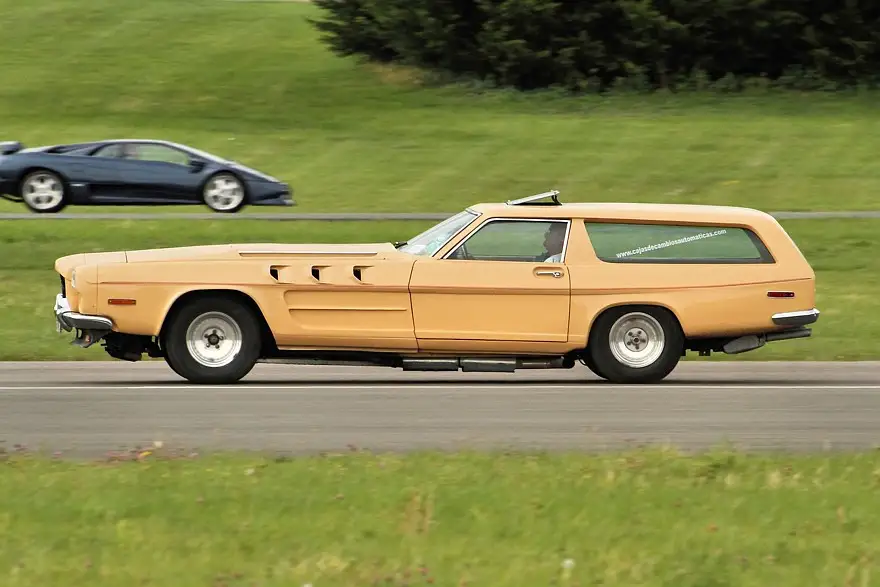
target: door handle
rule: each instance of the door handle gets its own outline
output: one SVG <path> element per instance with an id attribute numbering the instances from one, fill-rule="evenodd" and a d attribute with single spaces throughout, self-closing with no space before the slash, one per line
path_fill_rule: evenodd
<path id="1" fill-rule="evenodd" d="M 547 275 L 551 276 L 555 278 L 560 278 L 564 274 L 560 271 L 556 270 L 551 270 L 553 271 L 547 270 L 549 271 L 536 271 L 536 273 L 535 274 L 539 276 L 543 275 Z"/>

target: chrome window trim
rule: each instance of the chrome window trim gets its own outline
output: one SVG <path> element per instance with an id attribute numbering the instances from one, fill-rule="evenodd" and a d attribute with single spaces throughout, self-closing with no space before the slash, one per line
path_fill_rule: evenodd
<path id="1" fill-rule="evenodd" d="M 445 260 L 456 251 L 467 243 L 468 240 L 480 231 L 486 226 L 494 222 L 531 222 L 554 223 L 563 223 L 567 226 L 561 255 L 561 259 L 557 264 L 564 264 L 567 254 L 567 249 L 571 233 L 572 219 L 548 218 L 533 217 L 529 218 L 509 217 L 494 217 L 484 221 L 452 249 L 442 256 L 441 259 Z M 521 263 L 521 261 L 501 261 L 493 260 L 493 262 L 508 262 Z M 474 261 L 482 261 L 478 259 L 471 259 Z"/>

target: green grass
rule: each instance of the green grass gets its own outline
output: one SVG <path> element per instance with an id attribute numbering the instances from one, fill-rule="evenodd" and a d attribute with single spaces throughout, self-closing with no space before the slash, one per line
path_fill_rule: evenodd
<path id="1" fill-rule="evenodd" d="M 431 224 L 422 222 L 311 222 L 209 221 L 189 222 L 181 220 L 151 221 L 71 221 L 44 222 L 0 221 L 0 312 L 4 317 L 4 336 L 0 343 L 0 360 L 38 360 L 42 359 L 103 360 L 108 358 L 101 348 L 83 349 L 69 345 L 70 334 L 59 335 L 55 332 L 51 309 L 59 285 L 53 267 L 56 257 L 81 252 L 234 242 L 366 242 L 406 240 Z M 877 254 L 876 222 L 869 220 L 790 220 L 783 223 L 817 272 L 818 305 L 822 314 L 811 339 L 774 343 L 754 352 L 736 356 L 712 355 L 723 360 L 862 360 L 880 358 L 880 341 L 875 337 L 853 337 L 853 332 L 880 332 L 880 302 L 875 294 L 880 288 L 880 258 Z"/>
<path id="2" fill-rule="evenodd" d="M 236 455 L 158 459 L 155 453 L 130 462 L 81 463 L 17 456 L 0 465 L 0 490 L 5 500 L 0 516 L 0 582 L 10 587 L 142 585 L 146 586 L 287 587 L 474 585 L 509 586 L 671 586 L 680 587 L 846 585 L 865 587 L 876 583 L 880 522 L 875 498 L 880 487 L 880 453 L 808 456 L 747 456 L 721 451 L 692 457 L 655 449 L 607 455 L 450 454 L 374 455 L 363 453 L 285 460 Z"/>
<path id="3" fill-rule="evenodd" d="M 768 210 L 880 209 L 880 169 L 875 162 L 880 146 L 880 102 L 873 96 L 788 95 L 619 97 L 608 100 L 479 91 L 461 86 L 425 87 L 419 74 L 405 68 L 378 68 L 331 56 L 305 18 L 319 14 L 314 6 L 293 2 L 91 0 L 88 4 L 49 0 L 0 0 L 5 50 L 0 52 L 0 125 L 5 139 L 19 139 L 30 145 L 121 136 L 158 137 L 185 142 L 253 165 L 292 183 L 301 206 L 291 211 L 453 211 L 476 201 L 495 201 L 559 187 L 567 201 L 662 201 L 745 205 Z M 3 202 L 0 211 L 20 211 L 23 206 Z"/>

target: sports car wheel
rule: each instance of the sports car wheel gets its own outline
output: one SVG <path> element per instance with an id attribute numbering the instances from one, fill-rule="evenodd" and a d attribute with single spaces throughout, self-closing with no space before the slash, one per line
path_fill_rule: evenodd
<path id="1" fill-rule="evenodd" d="M 250 309 L 235 300 L 220 296 L 199 297 L 188 302 L 171 316 L 163 340 L 166 360 L 172 369 L 190 382 L 197 383 L 219 384 L 234 383 L 249 373 L 254 366 L 261 353 L 261 339 L 257 318 Z"/>
<path id="2" fill-rule="evenodd" d="M 676 318 L 666 309 L 655 307 L 613 308 L 598 318 L 591 332 L 588 348 L 596 373 L 614 383 L 650 383 L 662 380 L 678 365 L 684 346 L 684 336 Z"/>
<path id="3" fill-rule="evenodd" d="M 64 181 L 56 174 L 46 170 L 38 170 L 25 176 L 20 185 L 20 194 L 26 206 L 35 213 L 56 213 L 66 206 Z"/>
<path id="4" fill-rule="evenodd" d="M 236 212 L 244 206 L 245 202 L 245 191 L 241 182 L 234 175 L 227 173 L 220 173 L 211 177 L 207 182 L 203 191 L 203 198 L 206 205 L 216 212 L 223 212 L 227 213 Z"/>

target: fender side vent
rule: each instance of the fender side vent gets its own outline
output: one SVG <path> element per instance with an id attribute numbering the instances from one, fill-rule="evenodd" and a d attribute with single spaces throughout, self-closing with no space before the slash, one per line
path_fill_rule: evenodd
<path id="1" fill-rule="evenodd" d="M 277 281 L 279 278 L 279 272 L 277 268 L 278 267 L 270 267 L 269 272 L 272 278 Z"/>
<path id="2" fill-rule="evenodd" d="M 356 280 L 361 281 L 362 281 L 362 271 L 360 267 L 354 267 L 353 270 L 353 275 Z"/>
<path id="3" fill-rule="evenodd" d="M 312 277 L 316 280 L 320 280 L 320 268 L 313 266 L 311 269 L 311 273 Z"/>

